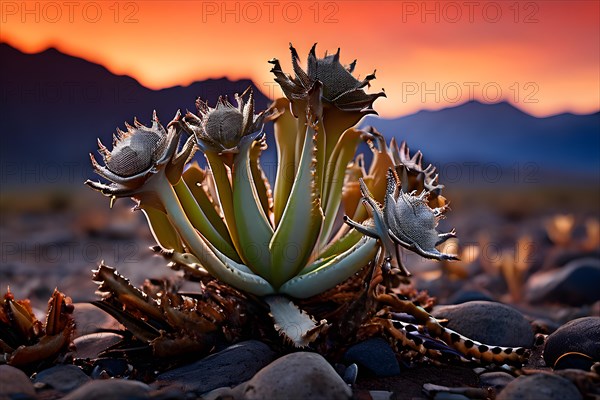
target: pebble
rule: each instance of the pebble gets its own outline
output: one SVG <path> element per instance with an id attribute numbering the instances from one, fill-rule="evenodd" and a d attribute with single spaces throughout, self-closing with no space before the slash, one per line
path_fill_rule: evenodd
<path id="1" fill-rule="evenodd" d="M 351 399 L 352 393 L 350 388 L 337 373 L 333 367 L 319 354 L 306 352 L 297 352 L 281 357 L 261 370 L 250 380 L 243 385 L 244 400 L 265 400 L 289 398 L 319 400 L 317 399 L 346 400 Z"/>
<path id="2" fill-rule="evenodd" d="M 0 398 L 18 398 L 35 397 L 36 392 L 32 383 L 25 373 L 14 367 L 6 365 L 0 365 Z"/>
<path id="3" fill-rule="evenodd" d="M 80 368 L 74 365 L 56 365 L 56 366 L 43 370 L 36 374 L 33 380 L 34 383 L 42 383 L 56 390 L 64 393 L 68 393 L 89 381 L 90 377 L 85 374 Z"/>
<path id="4" fill-rule="evenodd" d="M 562 326 L 553 333 L 547 337 L 544 349 L 544 359 L 547 366 L 554 367 L 559 358 L 564 354 L 573 352 L 582 353 L 590 357 L 593 361 L 600 362 L 600 317 L 586 317 L 573 320 Z M 568 367 L 576 367 L 581 364 L 575 362 L 575 360 L 571 360 L 572 362 L 568 363 Z M 587 364 L 583 364 L 584 369 Z"/>
<path id="5" fill-rule="evenodd" d="M 507 385 L 515 379 L 515 377 L 505 372 L 499 371 L 492 372 L 487 372 L 480 375 L 480 383 L 481 387 L 490 387 L 494 390 L 496 394 L 500 393 Z"/>
<path id="6" fill-rule="evenodd" d="M 358 368 L 357 364 L 353 363 L 352 364 L 348 366 L 345 370 L 343 375 L 343 379 L 347 384 L 351 385 L 355 383 L 357 378 L 358 372 Z"/>
<path id="7" fill-rule="evenodd" d="M 154 386 L 159 387 L 169 386 L 180 389 L 186 392 L 192 391 L 200 394 L 208 392 L 221 387 L 237 385 L 253 377 L 259 370 L 267 365 L 276 358 L 276 354 L 265 344 L 259 341 L 251 340 L 236 344 L 194 363 L 165 372 L 159 375 Z"/>
<path id="8" fill-rule="evenodd" d="M 467 337 L 489 345 L 519 347 L 531 347 L 534 342 L 534 333 L 527 319 L 518 311 L 511 307 L 497 302 L 475 301 L 455 305 L 439 306 L 434 309 L 432 314 L 437 318 L 445 318 L 449 320 L 447 327 Z"/>
<path id="9" fill-rule="evenodd" d="M 95 333 L 100 329 L 119 329 L 120 325 L 113 317 L 90 303 L 74 303 L 74 310 L 73 314 L 76 324 L 76 328 L 75 337 L 83 336 L 89 334 Z"/>
<path id="10" fill-rule="evenodd" d="M 388 343 L 384 339 L 376 337 L 351 346 L 346 352 L 344 356 L 344 361 L 351 363 L 355 363 L 360 367 L 375 376 L 382 377 L 394 376 L 400 374 L 400 367 L 395 354 Z"/>
<path id="11" fill-rule="evenodd" d="M 78 337 L 73 341 L 76 349 L 74 354 L 76 358 L 91 359 L 97 358 L 100 353 L 115 344 L 120 342 L 122 340 L 122 336 L 108 332 L 102 332 L 98 333 L 94 333 Z"/>
<path id="12" fill-rule="evenodd" d="M 461 394 L 453 393 L 439 392 L 434 395 L 433 400 L 470 400 L 470 398 L 466 396 Z"/>
<path id="13" fill-rule="evenodd" d="M 533 375 L 519 377 L 507 385 L 501 393 L 497 396 L 497 400 L 528 400 L 533 399 L 556 400 L 583 400 L 582 396 L 574 384 L 570 381 L 564 378 L 554 375 L 541 373 Z"/>
<path id="14" fill-rule="evenodd" d="M 591 258 L 575 259 L 562 267 L 558 269 L 536 273 L 529 278 L 526 285 L 525 293 L 527 293 L 526 300 L 532 304 L 549 303 L 557 303 L 575 306 L 579 306 L 593 303 L 600 300 L 600 290 L 598 290 L 600 279 L 600 259 Z"/>
<path id="15" fill-rule="evenodd" d="M 377 390 L 372 390 L 368 392 L 371 398 L 370 400 L 391 400 L 395 399 L 394 394 L 393 392 Z"/>
<path id="16" fill-rule="evenodd" d="M 119 358 L 100 358 L 95 360 L 93 369 L 90 375 L 93 379 L 97 379 L 105 376 L 112 377 L 122 377 L 128 373 L 131 366 L 129 364 L 125 359 Z"/>
<path id="17" fill-rule="evenodd" d="M 93 380 L 66 395 L 62 400 L 95 400 L 118 399 L 144 399 L 150 397 L 151 388 L 147 385 L 139 381 L 116 379 L 108 379 L 104 380 Z"/>

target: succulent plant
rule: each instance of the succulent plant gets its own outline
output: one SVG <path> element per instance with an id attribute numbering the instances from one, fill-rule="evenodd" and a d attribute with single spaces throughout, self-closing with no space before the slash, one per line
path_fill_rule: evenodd
<path id="1" fill-rule="evenodd" d="M 294 77 L 285 74 L 277 60 L 272 60 L 274 74 L 287 97 L 275 100 L 269 109 L 255 114 L 252 91 L 236 96 L 237 107 L 221 97 L 213 109 L 207 102 L 197 100 L 198 114 L 179 114 L 164 128 L 154 113 L 151 128 L 137 122 L 124 133 L 119 131 L 112 152 L 99 143 L 105 167 L 92 160 L 95 171 L 111 183 L 86 182 L 110 198 L 132 197 L 146 216 L 160 251 L 171 262 L 171 266 L 204 283 L 205 290 L 225 284 L 233 288 L 230 294 L 244 302 L 257 301 L 269 307 L 276 329 L 297 347 L 310 345 L 336 321 L 340 328 L 348 318 L 355 318 L 357 329 L 376 315 L 376 325 L 405 338 L 411 335 L 405 324 L 380 317 L 391 307 L 409 312 L 429 331 L 443 337 L 450 334 L 425 309 L 394 293 L 394 285 L 408 280 L 409 272 L 400 262 L 400 247 L 429 258 L 451 261 L 455 256 L 439 252 L 435 246 L 454 236 L 454 232 L 439 234 L 435 228 L 447 206 L 432 165 L 423 169 L 420 152 L 411 157 L 404 142 L 399 147 L 394 139 L 388 145 L 380 132 L 355 128 L 364 115 L 375 113 L 372 103 L 384 93 L 367 94 L 364 89 L 375 77 L 373 73 L 360 82 L 352 74 L 356 62 L 345 68 L 339 61 L 339 52 L 317 59 L 314 46 L 309 53 L 307 72 L 300 67 L 297 51 L 291 46 Z M 94 274 L 105 296 L 102 307 L 120 319 L 141 337 L 155 342 L 163 328 L 140 324 L 139 319 L 180 326 L 171 331 L 191 335 L 188 324 L 199 323 L 198 332 L 212 332 L 218 324 L 226 324 L 222 315 L 208 323 L 198 316 L 199 300 L 162 295 L 150 300 L 104 266 Z M 266 179 L 260 164 L 260 153 L 267 147 L 262 125 L 273 122 L 279 164 L 274 186 Z M 324 299 L 340 309 L 316 320 L 297 306 L 310 304 L 315 299 Z M 360 141 L 368 142 L 374 155 L 368 173 L 356 151 Z M 204 154 L 208 165 L 206 171 L 190 161 L 196 147 Z M 421 341 L 403 341 L 426 353 Z M 459 347 L 466 339 L 450 340 L 448 346 Z M 224 307 L 222 302 L 214 305 L 216 313 Z M 343 213 L 347 215 L 345 223 L 338 218 Z M 320 315 L 323 307 L 313 308 Z"/>

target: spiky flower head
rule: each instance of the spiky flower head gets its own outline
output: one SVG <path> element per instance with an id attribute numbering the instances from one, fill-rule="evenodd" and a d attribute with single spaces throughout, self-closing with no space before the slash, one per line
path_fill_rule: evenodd
<path id="1" fill-rule="evenodd" d="M 399 148 L 394 144 L 392 153 L 396 172 L 401 177 L 404 185 L 418 192 L 425 191 L 428 193 L 428 205 L 433 208 L 440 208 L 445 206 L 448 201 L 442 196 L 442 192 L 444 185 L 438 183 L 439 174 L 436 173 L 436 168 L 430 163 L 427 167 L 423 167 L 423 157 L 420 151 L 416 152 L 411 158 L 407 144 L 403 141 Z M 408 191 L 407 189 L 403 187 L 404 191 Z"/>
<path id="2" fill-rule="evenodd" d="M 418 247 L 424 251 L 441 258 L 446 258 L 435 247 L 438 243 L 440 239 L 436 228 L 442 216 L 443 209 L 434 209 L 430 208 L 427 202 L 428 192 L 423 190 L 419 195 L 415 195 L 415 192 L 406 193 L 398 188 L 394 172 L 388 172 L 388 189 L 386 195 L 383 211 L 384 221 L 388 228 L 391 236 L 400 239 L 395 242 L 402 241 Z"/>
<path id="3" fill-rule="evenodd" d="M 322 97 L 324 105 L 331 104 L 343 111 L 359 113 L 361 117 L 368 114 L 376 114 L 372 107 L 374 101 L 379 97 L 385 97 L 384 91 L 368 95 L 363 89 L 370 85 L 370 81 L 375 79 L 375 72 L 366 76 L 361 82 L 352 75 L 356 65 L 356 59 L 348 66 L 342 65 L 339 60 L 340 56 L 340 48 L 335 54 L 327 55 L 323 58 L 316 58 L 316 43 L 311 49 L 308 56 L 306 72 L 299 65 L 300 59 L 295 48 L 290 43 L 290 49 L 292 57 L 292 64 L 295 75 L 294 77 L 284 73 L 277 59 L 273 59 L 269 62 L 274 65 L 271 71 L 275 74 L 275 80 L 281 87 L 287 98 L 292 102 L 308 100 L 308 93 L 318 80 L 323 84 Z"/>
<path id="4" fill-rule="evenodd" d="M 196 103 L 198 115 L 188 112 L 182 121 L 182 127 L 196 137 L 198 145 L 203 152 L 210 151 L 220 154 L 239 152 L 241 141 L 254 140 L 261 135 L 265 117 L 265 113 L 254 114 L 254 97 L 250 87 L 241 95 L 235 94 L 237 107 L 233 106 L 226 98 L 220 97 L 215 107 L 210 107 L 207 102 L 198 99 Z M 248 94 L 247 101 L 243 98 Z"/>
<path id="5" fill-rule="evenodd" d="M 113 150 L 109 152 L 102 152 L 106 167 L 110 171 L 120 176 L 127 177 L 133 176 L 142 172 L 148 169 L 157 161 L 161 158 L 165 150 L 167 133 L 154 115 L 151 128 L 144 126 L 135 118 L 133 127 L 126 123 L 128 131 L 124 132 L 118 129 L 119 137 L 115 140 Z"/>
<path id="6" fill-rule="evenodd" d="M 383 207 L 375 200 L 361 178 L 360 183 L 363 203 L 369 208 L 373 217 L 373 223 L 360 224 L 345 216 L 345 222 L 367 236 L 379 239 L 382 243 L 386 262 L 389 268 L 398 270 L 403 275 L 410 275 L 402 264 L 398 245 L 427 258 L 441 260 L 454 260 L 458 258 L 454 255 L 441 253 L 436 246 L 455 236 L 455 232 L 438 233 L 436 229 L 446 207 L 431 209 L 427 201 L 428 192 L 424 191 L 417 195 L 415 191 L 408 193 L 401 190 L 398 177 L 394 169 L 390 168 L 387 174 L 387 186 Z"/>
<path id="7" fill-rule="evenodd" d="M 181 177 L 184 165 L 192 155 L 195 148 L 194 139 L 190 137 L 178 152 L 181 131 L 178 127 L 178 123 L 181 117 L 179 111 L 166 129 L 161 125 L 155 111 L 152 117 L 152 126 L 146 127 L 135 119 L 133 127 L 126 123 L 127 132 L 118 129 L 113 141 L 113 149 L 109 150 L 98 140 L 99 153 L 105 163 L 101 166 L 90 152 L 90 156 L 93 168 L 97 174 L 111 182 L 109 185 L 88 180 L 86 184 L 110 197 L 124 197 L 131 196 L 142 188 L 146 181 L 160 171 L 164 172 L 171 183 L 176 183 Z"/>

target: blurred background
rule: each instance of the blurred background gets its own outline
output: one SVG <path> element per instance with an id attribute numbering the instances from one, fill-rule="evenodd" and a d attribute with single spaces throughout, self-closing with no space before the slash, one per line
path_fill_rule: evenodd
<path id="1" fill-rule="evenodd" d="M 314 42 L 319 56 L 341 49 L 341 61 L 346 64 L 358 59 L 355 73 L 362 77 L 377 70 L 371 91 L 385 90 L 387 97 L 374 103 L 379 116 L 367 117 L 361 124 L 374 126 L 387 137 L 406 141 L 412 151 L 423 151 L 425 162 L 436 165 L 452 209 L 439 230 L 457 229 L 460 240 L 451 244 L 464 261 L 442 265 L 407 256 L 417 272 L 416 286 L 447 302 L 487 298 L 529 307 L 541 304 L 570 313 L 599 314 L 600 260 L 600 4 L 593 1 L 448 2 L 444 1 L 342 1 L 168 1 L 74 1 L 68 2 L 0 1 L 0 243 L 0 289 L 8 287 L 19 297 L 29 297 L 40 308 L 56 285 L 76 301 L 95 300 L 91 271 L 103 260 L 139 285 L 147 277 L 172 276 L 164 261 L 147 250 L 153 242 L 142 215 L 130 211 L 134 203 L 120 200 L 111 211 L 107 200 L 82 185 L 92 174 L 87 154 L 96 150 L 96 137 L 109 144 L 114 130 L 137 117 L 146 124 L 155 108 L 164 124 L 180 109 L 193 110 L 198 95 L 213 105 L 220 94 L 231 96 L 253 85 L 259 110 L 282 94 L 269 71 L 268 60 L 276 56 L 290 72 L 289 41 L 297 48 L 303 63 Z M 273 180 L 276 154 L 272 139 L 261 163 Z"/>

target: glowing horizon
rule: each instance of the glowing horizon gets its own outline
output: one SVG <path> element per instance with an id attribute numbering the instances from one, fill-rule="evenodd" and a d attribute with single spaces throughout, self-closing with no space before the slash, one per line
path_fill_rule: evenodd
<path id="1" fill-rule="evenodd" d="M 377 77 L 369 91 L 385 90 L 388 98 L 375 102 L 377 111 L 385 118 L 405 115 L 424 109 L 440 109 L 473 100 L 491 103 L 506 101 L 535 116 L 546 116 L 564 112 L 583 114 L 600 110 L 600 4 L 596 2 L 406 2 L 241 2 L 118 2 L 27 3 L 4 1 L 1 10 L 2 31 L 0 40 L 27 53 L 35 53 L 53 47 L 64 53 L 103 65 L 114 74 L 130 76 L 152 90 L 225 77 L 232 80 L 251 79 L 267 96 L 282 95 L 273 80 L 267 60 L 277 56 L 287 72 L 291 72 L 288 42 L 293 42 L 304 62 L 312 43 L 318 42 L 318 56 L 341 47 L 341 61 L 347 64 L 358 58 L 355 74 L 363 76 L 377 69 Z"/>

